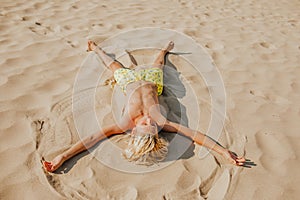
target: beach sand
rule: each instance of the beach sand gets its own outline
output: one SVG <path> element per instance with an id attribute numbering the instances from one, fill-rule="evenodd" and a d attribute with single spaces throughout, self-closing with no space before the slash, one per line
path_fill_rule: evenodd
<path id="1" fill-rule="evenodd" d="M 300 5 L 299 1 L 209 1 L 137 1 L 110 1 L 100 3 L 91 1 L 17 1 L 2 1 L 0 11 L 1 58 L 0 63 L 0 150 L 1 168 L 0 199 L 185 199 L 298 199 L 300 179 L 298 171 L 300 150 L 299 146 L 300 88 L 300 34 L 299 11 Z M 242 168 L 229 165 L 214 153 L 210 155 L 201 147 L 180 136 L 170 145 L 169 154 L 166 161 L 150 167 L 132 165 L 122 159 L 120 150 L 124 142 L 121 136 L 113 137 L 100 143 L 89 152 L 84 152 L 66 162 L 56 173 L 45 173 L 40 162 L 42 156 L 49 160 L 68 148 L 82 137 L 98 130 L 95 122 L 89 117 L 93 114 L 101 126 L 113 121 L 115 112 L 112 106 L 114 94 L 110 86 L 103 83 L 112 75 L 102 67 L 97 67 L 93 62 L 101 64 L 92 52 L 86 52 L 88 38 L 93 38 L 100 42 L 120 33 L 142 27 L 157 27 L 184 33 L 200 44 L 212 59 L 223 80 L 226 91 L 226 119 L 220 137 L 216 138 L 221 144 L 253 161 L 256 165 L 251 168 Z M 185 55 L 170 54 L 168 59 L 176 67 L 186 91 L 176 102 L 172 99 L 163 100 L 167 112 L 178 114 L 176 105 L 183 105 L 184 110 L 180 113 L 187 125 L 206 133 L 211 115 L 209 87 L 201 76 L 196 76 L 190 63 L 183 59 Z M 139 63 L 148 63 L 167 42 L 162 36 L 153 35 L 151 31 L 146 35 L 137 39 L 143 46 L 144 38 L 157 37 L 157 42 L 153 44 L 154 49 L 142 50 L 131 49 Z M 87 90 L 80 91 L 74 96 L 73 91 L 79 78 L 78 74 L 87 64 L 91 64 L 86 73 L 92 78 L 84 80 Z M 189 52 L 189 47 L 176 39 L 174 52 Z M 120 46 L 130 47 L 132 41 L 128 40 L 120 44 L 112 44 L 107 50 L 115 53 Z M 193 99 L 190 95 L 192 90 L 199 97 L 196 112 Z M 118 54 L 123 64 L 130 65 L 129 56 Z M 104 77 L 98 82 L 88 82 L 102 72 Z M 94 94 L 93 111 L 86 102 Z M 199 65 L 203 64 L 203 60 L 199 59 Z M 184 155 L 177 156 L 183 151 Z"/>

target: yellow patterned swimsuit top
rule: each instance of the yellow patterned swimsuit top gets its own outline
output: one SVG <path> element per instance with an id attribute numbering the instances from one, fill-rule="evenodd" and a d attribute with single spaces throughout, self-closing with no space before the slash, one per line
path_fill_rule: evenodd
<path id="1" fill-rule="evenodd" d="M 120 86 L 124 93 L 126 93 L 126 87 L 129 83 L 142 80 L 147 81 L 154 83 L 157 87 L 157 91 L 158 95 L 161 95 L 163 90 L 163 73 L 162 69 L 158 68 L 154 68 L 144 69 L 138 70 L 138 71 L 126 68 L 119 68 L 121 69 L 117 69 L 114 73 L 114 77 L 118 85 Z"/>

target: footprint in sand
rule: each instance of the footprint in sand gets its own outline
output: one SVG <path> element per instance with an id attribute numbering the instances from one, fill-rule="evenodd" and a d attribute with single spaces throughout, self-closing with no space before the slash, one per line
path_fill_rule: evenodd
<path id="1" fill-rule="evenodd" d="M 39 147 L 40 142 L 42 134 L 42 130 L 44 125 L 44 121 L 42 120 L 35 120 L 37 121 L 33 121 L 34 127 L 35 125 L 36 133 L 36 140 L 35 138 L 36 145 L 36 149 L 40 148 Z"/>
<path id="2" fill-rule="evenodd" d="M 261 44 L 259 45 L 265 48 L 269 48 L 271 46 L 266 42 L 262 42 L 258 44 Z"/>
<path id="3" fill-rule="evenodd" d="M 67 43 L 72 47 L 75 48 L 79 46 L 79 42 L 77 41 L 69 41 L 68 39 Z"/>
<path id="4" fill-rule="evenodd" d="M 46 26 L 40 22 L 36 21 L 33 26 L 30 26 L 29 29 L 34 33 L 38 35 L 48 35 L 49 33 L 53 33 L 53 29 L 52 31 L 51 28 L 47 26 Z"/>
<path id="5" fill-rule="evenodd" d="M 273 44 L 271 44 L 267 42 L 260 42 L 259 45 L 260 46 L 266 49 L 275 50 L 276 48 L 277 47 Z"/>
<path id="6" fill-rule="evenodd" d="M 72 27 L 67 25 L 62 27 L 58 25 L 45 25 L 44 23 L 37 21 L 33 22 L 30 22 L 35 24 L 30 26 L 29 25 L 29 30 L 38 35 L 46 36 L 47 35 L 52 35 L 58 36 L 64 39 L 63 30 L 69 31 L 67 30 L 71 30 Z M 79 46 L 79 42 L 77 41 L 72 41 L 63 39 L 67 42 L 67 44 L 74 48 L 78 47 Z M 23 18 L 22 16 L 22 21 L 30 21 L 31 19 L 30 17 L 24 16 Z"/>

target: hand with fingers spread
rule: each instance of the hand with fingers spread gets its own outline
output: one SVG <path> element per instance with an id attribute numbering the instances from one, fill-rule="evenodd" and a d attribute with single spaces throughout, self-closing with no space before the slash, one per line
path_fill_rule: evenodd
<path id="1" fill-rule="evenodd" d="M 236 153 L 229 150 L 225 150 L 227 151 L 224 153 L 223 152 L 223 157 L 227 160 L 234 165 L 241 166 L 243 166 L 246 161 L 247 160 L 243 157 L 238 157 Z"/>

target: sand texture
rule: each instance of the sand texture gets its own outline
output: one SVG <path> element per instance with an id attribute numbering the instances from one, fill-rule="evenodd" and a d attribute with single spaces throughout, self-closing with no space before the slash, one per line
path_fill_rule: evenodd
<path id="1" fill-rule="evenodd" d="M 300 194 L 299 153 L 300 85 L 300 1 L 255 0 L 243 1 L 119 1 L 20 1 L 0 1 L 0 95 L 0 199 L 169 199 L 209 199 L 298 199 Z M 42 168 L 40 158 L 50 160 L 83 137 L 97 131 L 99 127 L 114 121 L 122 112 L 122 98 L 106 82 L 112 75 L 93 52 L 86 52 L 88 37 L 100 43 L 108 38 L 121 32 L 144 27 L 154 27 L 177 31 L 185 34 L 204 47 L 204 51 L 212 58 L 214 68 L 220 72 L 226 91 L 226 116 L 223 129 L 217 139 L 222 145 L 252 160 L 257 165 L 250 169 L 232 166 L 215 153 L 209 153 L 204 148 L 179 135 L 161 134 L 169 140 L 176 139 L 169 147 L 169 154 L 165 161 L 149 167 L 135 165 L 124 160 L 120 154 L 127 136 L 116 136 L 99 143 L 88 152 L 83 152 L 68 161 L 54 173 L 46 173 Z M 214 82 L 205 82 L 204 78 L 198 75 L 192 65 L 186 60 L 190 55 L 170 54 L 167 59 L 170 69 L 166 69 L 165 75 L 170 82 L 170 86 L 160 100 L 165 112 L 174 120 L 182 119 L 182 123 L 205 133 L 208 131 L 212 114 L 209 91 Z M 174 52 L 188 53 L 194 49 L 175 37 L 165 38 L 150 31 L 143 35 L 130 35 L 138 44 L 147 46 L 147 38 L 157 37 L 149 49 L 134 49 L 132 40 L 125 40 L 116 44 L 104 43 L 103 49 L 115 54 L 122 63 L 129 67 L 133 67 L 123 48 L 128 48 L 140 64 L 149 64 L 158 52 L 171 38 L 175 43 Z M 207 61 L 200 56 L 195 64 L 202 66 L 203 74 L 210 75 L 213 68 L 207 68 Z"/>

